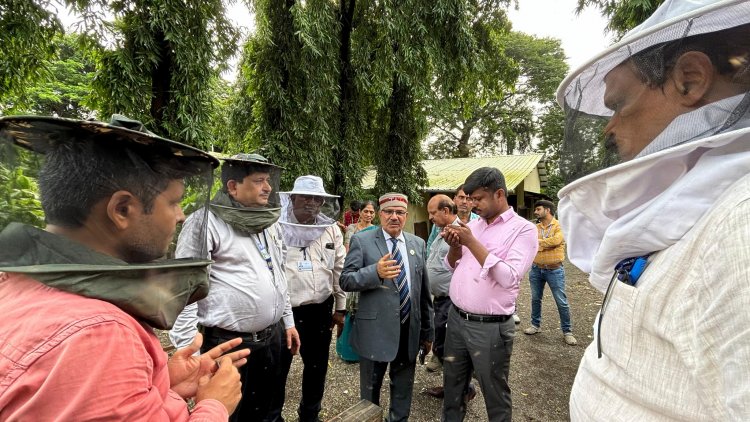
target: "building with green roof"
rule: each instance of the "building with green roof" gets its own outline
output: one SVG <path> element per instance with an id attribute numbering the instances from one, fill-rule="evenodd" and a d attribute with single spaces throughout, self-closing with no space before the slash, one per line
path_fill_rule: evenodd
<path id="1" fill-rule="evenodd" d="M 509 202 L 520 215 L 529 218 L 533 218 L 533 204 L 536 200 L 547 197 L 541 193 L 541 189 L 546 186 L 547 178 L 543 154 L 524 154 L 522 155 L 507 155 L 473 158 L 468 158 L 424 160 L 422 164 L 427 174 L 428 182 L 427 186 L 422 187 L 422 203 L 418 205 L 410 204 L 405 230 L 426 238 L 430 228 L 426 205 L 430 197 L 438 193 L 442 193 L 452 197 L 457 187 L 464 183 L 465 179 L 475 170 L 482 167 L 496 167 L 505 175 Z M 363 189 L 370 189 L 374 187 L 376 174 L 375 170 L 370 170 L 363 180 Z M 376 197 L 381 193 L 374 192 Z"/>

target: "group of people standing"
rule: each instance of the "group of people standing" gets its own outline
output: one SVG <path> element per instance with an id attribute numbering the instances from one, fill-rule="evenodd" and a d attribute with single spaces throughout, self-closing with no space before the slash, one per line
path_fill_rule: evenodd
<path id="1" fill-rule="evenodd" d="M 537 226 L 521 217 L 509 206 L 503 173 L 491 167 L 474 170 L 453 198 L 434 196 L 427 206 L 438 230 L 430 243 L 403 231 L 408 214 L 408 197 L 386 192 L 367 214 L 378 212 L 380 226 L 355 225 L 346 237 L 336 225 L 338 198 L 327 193 L 319 176 L 299 176 L 290 192 L 278 192 L 280 168 L 257 154 L 240 154 L 223 160 L 220 191 L 202 201 L 220 161 L 206 152 L 156 136 L 138 122 L 116 115 L 109 124 L 47 117 L 0 117 L 0 158 L 29 162 L 28 151 L 14 156 L 5 147 L 11 144 L 44 156 L 38 175 L 39 196 L 46 220 L 46 229 L 11 222 L 0 236 L 0 420 L 137 420 L 162 421 L 281 420 L 286 380 L 293 354 L 300 354 L 304 364 L 299 420 L 318 421 L 334 326 L 340 333 L 348 316 L 352 322 L 350 344 L 360 358 L 360 396 L 377 404 L 386 370 L 391 375 L 389 422 L 409 419 L 417 357 L 432 349 L 443 368 L 443 421 L 463 421 L 474 375 L 483 392 L 489 421 L 511 421 L 512 411 L 508 374 L 515 330 L 514 317 L 520 280 L 531 269 L 532 305 L 530 336 L 541 330 L 540 301 L 544 283 L 549 284 L 557 302 L 564 342 L 575 345 L 565 293 L 560 291 L 562 240 L 551 203 L 536 203 Z M 586 349 L 570 394 L 571 420 L 750 420 L 750 335 L 747 308 L 750 302 L 750 253 L 744 241 L 750 236 L 750 2 L 735 0 L 667 0 L 649 19 L 562 82 L 558 97 L 568 111 L 566 139 L 560 152 L 562 175 L 574 181 L 560 191 L 560 220 L 567 233 L 571 261 L 590 275 L 590 282 L 604 294 L 591 345 Z M 168 330 L 178 349 L 168 360 L 153 329 Z M 607 116 L 603 143 L 581 119 Z M 360 294 L 355 314 L 347 316 L 346 291 Z M 198 205 L 186 220 L 180 204 L 187 195 Z M 180 223 L 184 223 L 171 260 L 171 242 Z M 470 198 L 476 219 L 461 201 Z"/>

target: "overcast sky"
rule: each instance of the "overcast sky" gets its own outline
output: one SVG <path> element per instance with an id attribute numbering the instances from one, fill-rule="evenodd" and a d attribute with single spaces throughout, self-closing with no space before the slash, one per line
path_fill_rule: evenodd
<path id="1" fill-rule="evenodd" d="M 594 8 L 587 8 L 579 15 L 575 15 L 576 0 L 519 0 L 519 10 L 510 9 L 508 14 L 513 24 L 513 29 L 519 31 L 542 37 L 552 37 L 560 39 L 563 47 L 568 57 L 568 63 L 572 70 L 585 63 L 596 54 L 612 43 L 611 37 L 603 35 L 606 21 L 600 14 L 599 10 Z"/>
<path id="2" fill-rule="evenodd" d="M 514 30 L 542 37 L 552 37 L 560 39 L 567 56 L 569 65 L 572 70 L 583 64 L 604 48 L 611 44 L 611 37 L 604 35 L 605 19 L 601 17 L 598 9 L 592 8 L 587 8 L 578 16 L 574 11 L 578 0 L 519 0 L 519 10 L 511 8 L 508 13 L 513 25 Z M 232 20 L 247 31 L 254 31 L 253 17 L 243 2 L 239 1 L 229 7 L 229 15 Z M 234 79 L 234 71 L 223 76 L 228 79 Z"/>
<path id="3" fill-rule="evenodd" d="M 574 12 L 577 0 L 519 0 L 519 10 L 510 9 L 509 14 L 514 29 L 520 31 L 542 37 L 552 37 L 561 39 L 571 70 L 583 64 L 611 43 L 611 37 L 605 37 L 604 30 L 606 22 L 601 16 L 598 9 L 588 8 L 577 17 Z M 243 28 L 243 33 L 254 31 L 254 22 L 253 17 L 243 1 L 236 1 L 233 5 L 229 6 L 228 15 L 230 19 Z M 74 22 L 75 18 L 67 14 L 64 7 L 59 7 L 60 16 L 67 27 Z M 234 69 L 223 76 L 227 79 L 234 80 L 235 74 Z M 236 66 L 237 57 L 233 62 Z"/>

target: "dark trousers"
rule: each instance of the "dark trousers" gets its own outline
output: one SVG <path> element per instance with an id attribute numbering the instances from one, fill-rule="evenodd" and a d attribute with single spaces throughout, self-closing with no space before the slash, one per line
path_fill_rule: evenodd
<path id="1" fill-rule="evenodd" d="M 361 398 L 380 406 L 380 393 L 386 369 L 389 368 L 390 386 L 390 408 L 387 421 L 392 422 L 408 421 L 412 397 L 416 360 L 414 356 L 410 357 L 408 352 L 409 318 L 401 327 L 398 352 L 396 358 L 390 362 L 379 362 L 360 357 L 360 392 Z"/>
<path id="2" fill-rule="evenodd" d="M 251 350 L 247 364 L 239 368 L 242 385 L 242 398 L 234 413 L 229 418 L 229 422 L 269 422 L 279 420 L 276 415 L 270 414 L 271 404 L 279 399 L 275 396 L 284 393 L 284 383 L 282 377 L 282 361 L 292 356 L 286 346 L 286 334 L 281 320 L 273 328 L 271 335 L 263 341 L 255 342 L 251 338 L 243 337 L 243 341 L 235 350 L 247 348 Z M 201 352 L 205 352 L 219 344 L 236 337 L 228 335 L 219 335 L 208 332 L 201 348 Z"/>
<path id="3" fill-rule="evenodd" d="M 511 421 L 512 417 L 511 391 L 508 382 L 510 361 L 515 333 L 515 324 L 512 317 L 503 322 L 482 322 L 468 321 L 461 318 L 453 307 L 449 313 L 449 319 L 446 339 L 445 358 L 443 366 L 444 382 L 444 395 L 443 421 L 448 422 L 464 421 L 466 411 L 464 394 L 468 387 L 473 369 L 476 374 L 484 396 L 489 422 Z"/>
<path id="4" fill-rule="evenodd" d="M 444 296 L 442 297 L 435 297 L 433 302 L 434 310 L 434 326 L 435 338 L 432 347 L 433 354 L 443 363 L 443 359 L 445 346 L 445 341 L 447 329 L 448 313 L 452 306 L 452 302 L 448 296 Z"/>
<path id="5" fill-rule="evenodd" d="M 332 326 L 333 296 L 331 296 L 321 304 L 310 304 L 292 308 L 295 322 L 295 326 L 299 334 L 301 343 L 300 354 L 304 365 L 302 376 L 302 395 L 298 413 L 300 422 L 317 421 L 325 388 L 325 381 L 328 365 L 330 345 L 332 336 Z M 287 358 L 282 363 L 283 380 L 285 384 L 292 361 L 292 355 L 287 353 Z M 280 414 L 284 403 L 282 396 L 282 401 L 275 404 L 276 412 Z"/>

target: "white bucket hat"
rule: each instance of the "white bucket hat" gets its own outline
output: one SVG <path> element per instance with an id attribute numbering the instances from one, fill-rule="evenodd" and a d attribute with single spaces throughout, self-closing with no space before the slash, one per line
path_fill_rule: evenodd
<path id="1" fill-rule="evenodd" d="M 618 42 L 605 50 L 574 71 L 564 79 L 557 91 L 557 102 L 564 108 L 571 108 L 583 113 L 596 116 L 612 116 L 612 111 L 605 107 L 603 100 L 605 88 L 604 77 L 614 68 L 635 54 L 657 44 L 676 40 L 689 36 L 719 31 L 748 23 L 750 14 L 750 3 L 746 0 L 667 0 L 643 23 L 630 31 Z"/>
<path id="2" fill-rule="evenodd" d="M 292 191 L 284 192 L 280 192 L 281 194 L 292 195 L 302 195 L 319 196 L 327 198 L 338 198 L 339 196 L 326 193 L 324 187 L 322 177 L 311 175 L 307 175 L 296 178 Z"/>
<path id="3" fill-rule="evenodd" d="M 329 194 L 325 190 L 322 178 L 312 175 L 307 175 L 296 178 L 292 191 L 280 192 L 280 198 L 282 206 L 281 215 L 279 222 L 283 230 L 285 245 L 293 247 L 306 247 L 321 236 L 330 227 L 335 227 L 339 212 L 338 196 Z M 294 214 L 292 195 L 302 195 L 318 197 L 322 199 L 315 210 L 316 214 L 314 224 L 300 224 Z"/>

